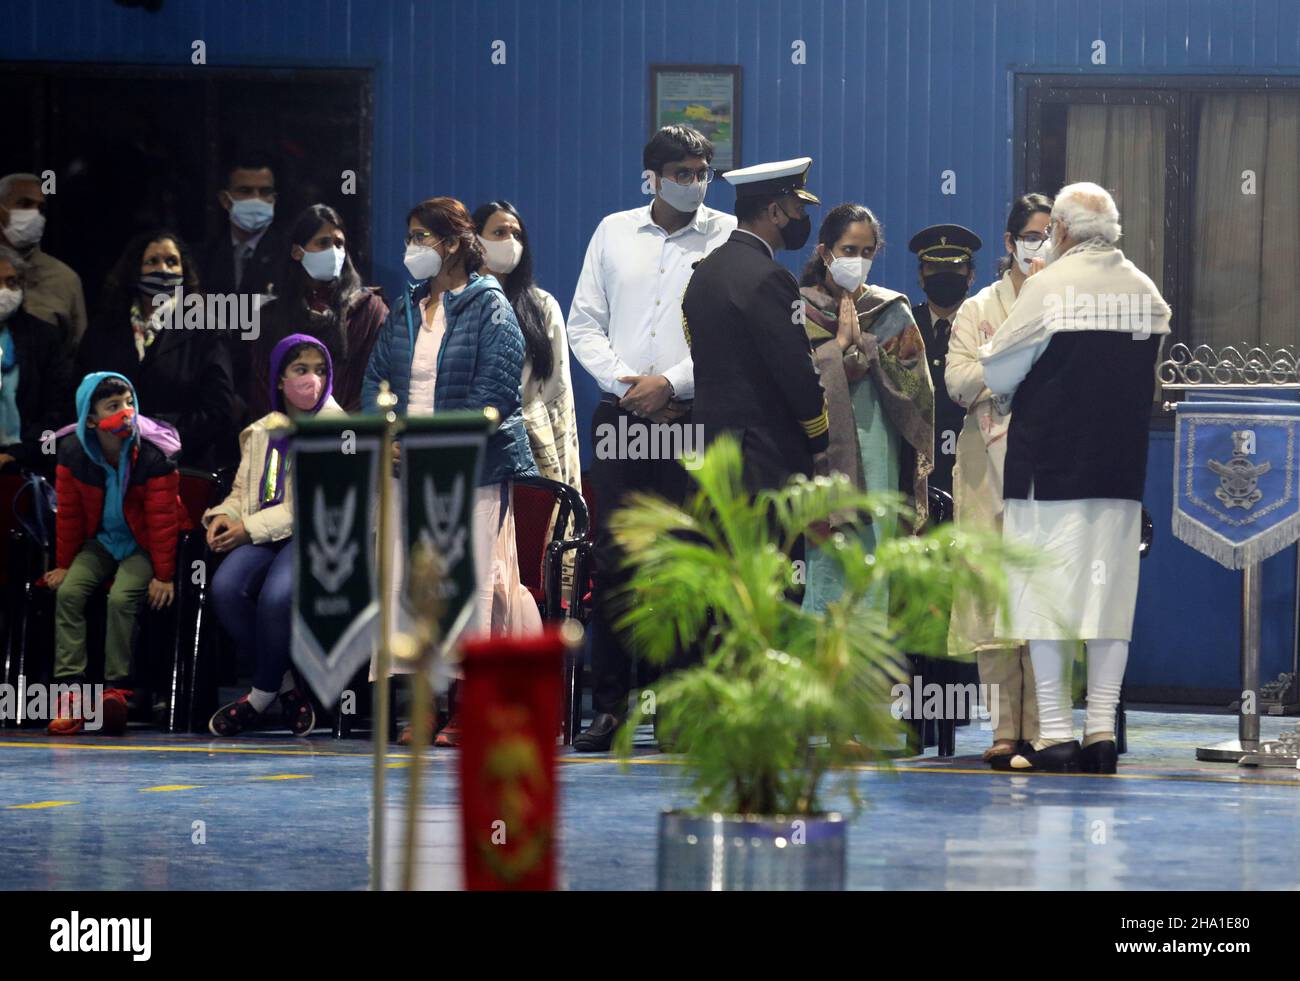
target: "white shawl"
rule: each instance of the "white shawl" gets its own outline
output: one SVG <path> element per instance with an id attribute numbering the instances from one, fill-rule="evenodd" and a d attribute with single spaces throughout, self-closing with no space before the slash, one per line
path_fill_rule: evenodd
<path id="1" fill-rule="evenodd" d="M 1144 336 L 1169 333 L 1170 308 L 1150 278 L 1125 258 L 1120 249 L 1098 238 L 1078 244 L 1025 282 L 1004 323 L 979 352 L 986 386 L 1006 405 L 1056 332 L 1110 330 Z"/>

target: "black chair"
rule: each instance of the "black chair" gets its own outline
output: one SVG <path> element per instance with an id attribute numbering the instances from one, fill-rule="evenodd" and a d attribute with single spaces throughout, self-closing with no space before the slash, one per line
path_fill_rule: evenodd
<path id="1" fill-rule="evenodd" d="M 571 618 L 586 623 L 586 586 L 589 551 L 590 516 L 584 495 L 570 485 L 540 477 L 517 480 L 514 485 L 514 510 L 517 546 L 522 579 L 537 601 L 544 622 L 556 622 Z M 571 744 L 581 725 L 581 650 L 566 653 L 563 682 L 564 702 L 562 733 L 564 744 Z M 574 553 L 573 591 L 566 597 L 563 586 L 564 560 L 569 551 Z M 566 538 L 571 517 L 573 524 L 572 538 Z"/>
<path id="2" fill-rule="evenodd" d="M 203 511 L 212 504 L 219 487 L 216 475 L 203 471 L 181 468 L 179 493 L 193 527 L 179 533 L 174 596 L 171 607 L 163 611 L 139 610 L 140 626 L 134 659 L 141 679 L 147 669 L 166 697 L 162 728 L 169 733 L 206 731 L 207 718 L 216 707 L 216 676 L 212 658 L 205 655 L 211 646 L 212 628 L 204 626 L 207 602 L 208 569 L 197 575 L 193 564 L 206 558 L 206 546 L 200 520 Z M 11 614 L 5 651 L 5 680 L 24 678 L 30 683 L 53 675 L 53 595 L 43 584 L 44 569 L 53 567 L 53 557 L 43 563 L 38 545 L 22 527 L 11 532 L 8 594 L 19 602 Z M 98 596 L 87 605 L 87 617 L 95 623 L 102 615 L 103 602 Z M 19 515 L 32 505 L 20 498 Z M 52 533 L 49 545 L 52 554 L 54 544 Z"/>

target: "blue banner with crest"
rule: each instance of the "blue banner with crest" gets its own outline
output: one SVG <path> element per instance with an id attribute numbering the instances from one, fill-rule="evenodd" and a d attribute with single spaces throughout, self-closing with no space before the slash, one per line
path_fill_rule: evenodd
<path id="1" fill-rule="evenodd" d="M 1300 539 L 1300 404 L 1279 401 L 1225 402 L 1188 401 L 1177 404 L 1175 423 L 1173 533 L 1179 539 L 1229 569 L 1242 569 L 1267 558 Z"/>

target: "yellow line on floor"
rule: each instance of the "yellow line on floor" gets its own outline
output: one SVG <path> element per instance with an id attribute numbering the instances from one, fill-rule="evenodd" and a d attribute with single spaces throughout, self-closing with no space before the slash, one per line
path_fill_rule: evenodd
<path id="1" fill-rule="evenodd" d="M 1009 776 L 1062 777 L 1224 783 L 1243 785 L 1300 786 L 1299 781 L 1263 779 L 1255 777 L 1148 773 L 1121 773 L 1113 775 L 1087 774 L 1008 773 L 998 771 L 929 765 L 899 765 L 889 768 L 876 764 L 858 764 L 850 768 L 864 772 L 938 773 L 1003 777 Z M 151 745 L 96 744 L 89 742 L 42 742 L 0 739 L 0 748 L 62 748 L 94 751 L 184 753 L 305 757 L 372 758 L 371 752 L 355 753 L 328 751 L 198 745 L 163 746 Z M 627 758 L 562 756 L 556 762 L 569 765 L 582 764 L 624 764 L 642 766 L 684 766 L 680 758 L 656 757 Z M 394 760 L 410 760 L 410 753 L 388 753 L 387 758 Z M 453 760 L 453 754 L 436 754 L 425 757 L 426 762 L 440 759 Z M 406 764 L 387 764 L 395 768 Z"/>
<path id="2" fill-rule="evenodd" d="M 73 805 L 79 802 L 67 801 L 45 801 L 27 804 L 15 805 L 10 805 L 5 809 L 38 809 L 59 807 Z"/>
<path id="3" fill-rule="evenodd" d="M 280 775 L 256 776 L 248 779 L 258 781 L 274 781 L 304 779 L 310 779 L 311 775 L 301 774 L 284 774 Z"/>
<path id="4" fill-rule="evenodd" d="M 201 789 L 201 785 L 161 785 L 153 787 L 140 788 L 140 792 L 171 792 L 195 789 Z"/>
<path id="5" fill-rule="evenodd" d="M 92 751 L 187 753 L 243 755 L 269 755 L 274 756 L 370 758 L 371 752 L 351 753 L 328 751 L 194 745 L 167 746 L 151 745 L 96 744 L 89 742 L 42 742 L 0 739 L 0 748 L 56 748 Z M 387 754 L 400 759 L 403 754 Z"/>

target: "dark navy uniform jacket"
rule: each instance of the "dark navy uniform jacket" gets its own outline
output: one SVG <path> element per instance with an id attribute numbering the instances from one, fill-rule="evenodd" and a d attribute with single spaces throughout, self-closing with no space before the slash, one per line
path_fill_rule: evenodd
<path id="1" fill-rule="evenodd" d="M 935 426 L 934 469 L 929 478 L 929 485 L 952 493 L 956 446 L 956 440 L 963 426 L 966 410 L 951 399 L 945 381 L 946 358 L 952 331 L 951 319 L 942 331 L 936 331 L 929 304 L 923 302 L 912 307 L 913 316 L 921 332 L 925 348 L 925 354 L 934 387 L 935 403 Z M 950 453 L 943 452 L 946 431 L 953 433 L 949 441 Z"/>
<path id="2" fill-rule="evenodd" d="M 732 433 L 741 444 L 746 486 L 751 491 L 782 487 L 793 474 L 813 475 L 813 455 L 828 447 L 828 421 L 825 397 L 802 321 L 802 301 L 795 278 L 771 257 L 763 241 L 750 234 L 736 230 L 729 239 L 697 264 L 683 299 L 683 321 L 694 364 L 695 393 L 692 421 L 702 426 L 707 445 L 724 432 Z"/>

